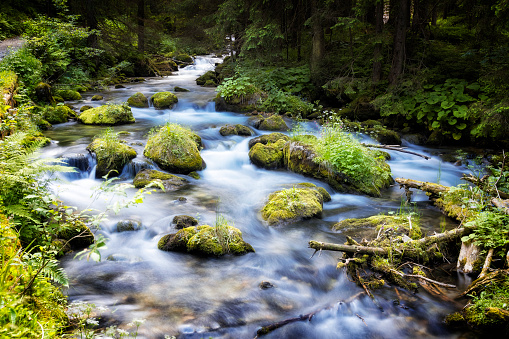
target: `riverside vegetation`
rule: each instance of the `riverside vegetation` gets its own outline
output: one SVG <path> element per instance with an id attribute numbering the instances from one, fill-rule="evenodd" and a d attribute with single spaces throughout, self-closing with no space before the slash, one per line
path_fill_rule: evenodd
<path id="1" fill-rule="evenodd" d="M 284 168 L 325 181 L 339 191 L 358 192 L 376 196 L 393 181 L 384 154 L 361 145 L 344 127 L 351 121 L 377 119 L 405 136 L 417 135 L 428 144 L 508 146 L 507 63 L 507 2 L 459 1 L 456 7 L 445 1 L 432 6 L 428 1 L 415 2 L 410 11 L 409 0 L 394 1 L 389 9 L 389 21 L 383 25 L 384 2 L 280 1 L 272 7 L 264 1 L 229 0 L 208 2 L 197 7 L 193 1 L 139 1 L 136 15 L 124 1 L 96 3 L 93 11 L 78 1 L 54 1 L 47 5 L 25 0 L 1 6 L 0 38 L 23 34 L 26 42 L 20 49 L 0 60 L 0 160 L 1 290 L 3 303 L 0 309 L 1 335 L 7 337 L 62 337 L 70 323 L 83 322 L 65 314 L 66 302 L 60 287 L 69 285 L 65 273 L 58 266 L 57 258 L 69 250 L 92 246 L 84 255 L 95 258 L 104 242 L 90 234 L 90 219 L 50 194 L 47 173 L 70 170 L 62 163 L 37 158 L 37 149 L 49 142 L 40 131 L 77 117 L 75 112 L 60 101 L 80 99 L 80 91 L 128 81 L 128 77 L 155 75 L 193 61 L 189 55 L 225 48 L 227 36 L 231 54 L 202 84 L 218 87 L 217 106 L 248 113 L 255 110 L 303 119 L 317 119 L 324 125 L 320 139 L 298 132 L 290 138 L 284 135 L 250 144 L 252 162 L 267 169 Z M 507 209 L 509 165 L 505 155 L 492 157 L 486 175 L 468 178 L 474 185 L 440 189 L 443 193 L 429 192 L 437 206 L 461 222 L 459 230 L 443 243 L 419 237 L 417 216 L 411 214 L 375 218 L 384 226 L 376 226 L 377 236 L 366 244 L 350 239 L 347 246 L 378 248 L 384 252 L 345 256 L 339 266 L 345 265 L 356 281 L 372 296 L 371 290 L 385 283 L 379 276 L 369 273 L 362 277 L 359 270 L 368 268 L 407 288 L 417 288 L 405 278 L 415 278 L 422 286 L 426 275 L 417 263 L 400 270 L 406 255 L 423 264 L 437 262 L 447 252 L 456 253 L 460 242 L 477 246 L 481 255 L 473 261 L 473 273 L 482 273 L 467 292 L 471 302 L 463 311 L 447 318 L 454 325 L 466 323 L 482 331 L 507 330 L 508 308 L 507 252 L 509 243 Z M 186 174 L 204 168 L 199 137 L 181 126 L 169 124 L 152 133 L 144 153 L 169 171 Z M 85 124 L 110 125 L 135 122 L 130 107 L 126 104 L 106 105 L 85 111 L 76 118 Z M 117 171 L 133 156 L 131 148 L 118 161 L 111 156 L 125 145 L 109 130 L 89 146 L 106 164 L 99 175 Z M 238 234 L 222 219 L 213 226 L 199 226 L 187 232 L 208 232 L 216 239 L 238 239 Z M 290 188 L 276 193 L 293 202 L 302 188 Z M 230 240 L 211 249 L 216 256 L 232 250 Z M 149 101 L 139 96 L 128 104 L 144 108 Z M 171 107 L 177 100 L 168 94 L 160 107 Z M 156 148 L 162 142 L 171 144 L 172 155 Z M 185 238 L 188 251 L 196 250 L 198 242 Z M 185 158 L 185 165 L 171 165 L 170 157 Z M 323 203 L 312 188 L 316 207 Z M 172 20 L 159 13 L 179 13 Z M 242 253 L 253 250 L 245 243 Z M 405 183 L 407 188 L 423 185 Z M 159 106 L 157 96 L 150 99 Z"/>

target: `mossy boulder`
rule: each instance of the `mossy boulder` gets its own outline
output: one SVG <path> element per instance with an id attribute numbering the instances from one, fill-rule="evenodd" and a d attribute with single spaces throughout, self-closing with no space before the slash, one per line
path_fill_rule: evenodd
<path id="1" fill-rule="evenodd" d="M 270 225 L 276 225 L 293 222 L 298 220 L 316 217 L 321 217 L 323 206 L 324 197 L 321 192 L 317 189 L 299 186 L 274 192 L 269 195 L 267 202 L 261 211 L 262 218 Z"/>
<path id="2" fill-rule="evenodd" d="M 276 169 L 281 168 L 284 166 L 282 149 L 284 144 L 284 140 L 280 140 L 280 141 L 274 144 L 265 145 L 261 143 L 256 143 L 249 151 L 249 157 L 252 163 L 257 166 L 267 169 Z"/>
<path id="3" fill-rule="evenodd" d="M 150 99 L 153 104 L 155 108 L 163 109 L 166 108 L 170 108 L 174 106 L 178 101 L 178 99 L 176 95 L 170 92 L 159 92 L 152 95 L 151 99 Z"/>
<path id="4" fill-rule="evenodd" d="M 67 101 L 70 100 L 72 101 L 77 100 L 81 100 L 82 98 L 81 94 L 77 91 L 68 89 L 66 90 L 60 90 L 56 91 L 56 95 L 60 96 L 61 97 L 65 100 Z"/>
<path id="5" fill-rule="evenodd" d="M 142 229 L 143 227 L 142 223 L 140 221 L 132 219 L 125 219 L 127 220 L 123 220 L 119 221 L 116 225 L 116 228 L 117 232 L 137 231 Z"/>
<path id="6" fill-rule="evenodd" d="M 81 113 L 78 118 L 78 121 L 84 124 L 93 125 L 119 125 L 123 124 L 134 123 L 135 120 L 130 107 L 125 103 L 123 104 L 109 104 L 89 109 Z"/>
<path id="7" fill-rule="evenodd" d="M 158 243 L 158 249 L 167 251 L 187 252 L 207 257 L 217 257 L 227 254 L 242 255 L 254 251 L 251 245 L 247 243 L 243 240 L 241 231 L 233 226 L 226 225 L 218 227 L 214 227 L 207 225 L 183 228 L 176 233 L 163 236 Z"/>
<path id="8" fill-rule="evenodd" d="M 56 238 L 64 240 L 69 243 L 72 249 L 75 250 L 85 248 L 91 245 L 95 241 L 94 236 L 90 229 L 82 221 L 76 220 L 71 223 L 67 224 L 66 223 L 66 227 L 62 229 L 56 234 Z"/>
<path id="9" fill-rule="evenodd" d="M 83 112 L 89 109 L 93 108 L 94 107 L 89 105 L 85 105 L 80 108 L 80 112 Z"/>
<path id="10" fill-rule="evenodd" d="M 155 170 L 149 169 L 145 169 L 137 173 L 133 181 L 133 185 L 137 188 L 141 188 L 146 186 L 154 181 L 160 182 L 163 186 L 166 191 L 174 191 L 180 189 L 188 184 L 188 180 L 185 179 L 172 174 L 165 173 Z"/>
<path id="11" fill-rule="evenodd" d="M 207 71 L 207 72 L 196 79 L 196 81 L 197 85 L 204 86 L 208 84 L 208 86 L 216 86 L 218 82 L 217 78 L 217 74 L 213 71 Z"/>
<path id="12" fill-rule="evenodd" d="M 184 53 L 181 53 L 175 56 L 175 60 L 176 60 L 183 63 L 193 63 L 194 61 L 194 59 L 190 56 L 189 55 Z"/>
<path id="13" fill-rule="evenodd" d="M 251 122 L 255 128 L 262 130 L 273 131 L 285 131 L 289 130 L 289 128 L 281 116 L 274 113 L 272 116 L 266 117 L 259 115 L 253 118 L 252 118 Z"/>
<path id="14" fill-rule="evenodd" d="M 143 93 L 139 92 L 137 92 L 128 99 L 127 102 L 129 105 L 130 106 L 140 108 L 144 108 L 149 107 L 148 99 L 146 97 Z"/>
<path id="15" fill-rule="evenodd" d="M 65 100 L 61 97 L 57 95 L 54 95 L 53 98 L 56 103 L 63 103 Z"/>
<path id="16" fill-rule="evenodd" d="M 188 89 L 177 86 L 175 87 L 174 88 L 174 92 L 190 92 L 190 90 L 188 90 Z"/>
<path id="17" fill-rule="evenodd" d="M 199 148 L 201 145 L 201 138 L 190 130 L 174 123 L 167 123 L 149 137 L 144 151 L 144 155 L 158 164 L 163 169 L 175 173 L 187 174 L 204 168 L 204 162 L 200 155 Z"/>
<path id="18" fill-rule="evenodd" d="M 234 135 L 247 136 L 251 136 L 252 132 L 250 128 L 241 124 L 231 125 L 227 124 L 229 125 L 222 126 L 220 129 L 219 133 L 223 136 Z"/>
<path id="19" fill-rule="evenodd" d="M 265 145 L 269 144 L 273 144 L 281 140 L 287 141 L 291 139 L 286 135 L 285 134 L 276 132 L 277 133 L 266 134 L 249 140 L 249 148 L 252 148 L 255 144 L 260 143 L 261 143 Z"/>
<path id="20" fill-rule="evenodd" d="M 175 224 L 175 228 L 177 229 L 181 229 L 198 225 L 198 220 L 195 218 L 191 216 L 185 215 L 178 215 L 173 218 L 172 223 Z"/>
<path id="21" fill-rule="evenodd" d="M 283 153 L 284 165 L 288 170 L 324 181 L 331 185 L 335 189 L 342 192 L 351 193 L 360 192 L 372 196 L 380 196 L 380 189 L 389 187 L 394 182 L 390 174 L 390 168 L 388 164 L 382 161 L 379 162 L 380 171 L 383 171 L 386 175 L 377 177 L 375 182 L 365 183 L 357 180 L 341 172 L 335 171 L 325 164 L 317 160 L 318 155 L 309 143 L 300 141 L 291 141 L 284 144 Z"/>
<path id="22" fill-rule="evenodd" d="M 108 138 L 102 138 L 100 137 L 93 140 L 91 144 L 87 146 L 87 150 L 94 153 L 97 160 L 96 177 L 100 178 L 108 174 L 111 176 L 117 176 L 121 173 L 123 168 L 129 161 L 137 156 L 136 150 L 117 139 L 112 140 Z"/>
<path id="23" fill-rule="evenodd" d="M 51 124 L 55 124 L 67 122 L 71 117 L 76 117 L 76 113 L 72 109 L 67 106 L 63 105 L 53 106 L 48 106 L 44 109 L 43 114 L 43 118 Z"/>
<path id="24" fill-rule="evenodd" d="M 103 100 L 103 96 L 101 95 L 94 95 L 93 97 L 92 95 L 91 101 L 98 101 Z"/>
<path id="25" fill-rule="evenodd" d="M 35 89 L 35 95 L 38 102 L 42 102 L 47 103 L 54 104 L 54 99 L 52 95 L 52 89 L 50 85 L 46 83 L 42 82 L 41 82 L 36 85 Z"/>

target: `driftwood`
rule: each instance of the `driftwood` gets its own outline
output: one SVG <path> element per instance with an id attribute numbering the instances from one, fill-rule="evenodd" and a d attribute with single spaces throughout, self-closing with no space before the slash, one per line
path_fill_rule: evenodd
<path id="1" fill-rule="evenodd" d="M 488 252 L 481 272 L 479 276 L 479 278 L 480 278 L 484 277 L 487 273 L 490 266 L 491 266 L 492 258 L 494 253 L 494 249 L 492 248 L 490 248 Z"/>
<path id="2" fill-rule="evenodd" d="M 456 288 L 456 286 L 454 285 L 442 283 L 431 279 L 424 276 L 419 275 L 407 274 L 400 272 L 396 270 L 392 270 L 390 271 L 401 276 L 402 277 L 408 277 L 421 279 L 437 285 L 440 286 L 448 288 Z"/>
<path id="3" fill-rule="evenodd" d="M 424 158 L 427 160 L 431 159 L 431 157 L 414 152 L 406 150 L 402 147 L 397 145 L 379 145 L 362 143 L 363 146 L 367 147 L 384 149 L 397 151 L 400 152 L 415 155 Z"/>
<path id="4" fill-rule="evenodd" d="M 410 179 L 400 178 L 396 178 L 395 180 L 399 185 L 407 190 L 410 188 L 418 189 L 430 194 L 435 197 L 438 197 L 440 194 L 449 191 L 449 187 L 438 184 L 428 182 L 424 182 Z"/>
<path id="5" fill-rule="evenodd" d="M 287 319 L 265 326 L 264 326 L 257 330 L 256 336 L 253 338 L 256 339 L 288 324 L 299 321 L 304 321 L 306 320 L 311 321 L 314 316 L 318 313 L 324 310 L 332 309 L 336 305 L 340 305 L 344 303 L 348 303 L 362 294 L 362 292 L 355 295 L 347 301 L 340 301 L 332 305 L 327 306 L 307 314 L 301 315 L 297 317 Z M 365 325 L 367 326 L 364 320 L 360 315 L 356 314 L 357 317 L 362 320 Z"/>

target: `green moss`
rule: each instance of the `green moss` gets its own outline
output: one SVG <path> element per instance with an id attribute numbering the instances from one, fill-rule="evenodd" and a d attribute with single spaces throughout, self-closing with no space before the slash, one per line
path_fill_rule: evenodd
<path id="1" fill-rule="evenodd" d="M 63 103 L 64 101 L 65 100 L 61 97 L 57 95 L 55 95 L 54 94 L 53 99 L 56 103 Z"/>
<path id="2" fill-rule="evenodd" d="M 445 324 L 452 327 L 460 327 L 466 325 L 466 322 L 464 316 L 459 312 L 455 312 L 446 316 L 444 322 L 445 320 Z"/>
<path id="3" fill-rule="evenodd" d="M 178 215 L 173 218 L 172 223 L 176 225 L 174 226 L 178 229 L 181 229 L 198 225 L 198 220 L 195 218 L 191 216 L 185 215 Z"/>
<path id="4" fill-rule="evenodd" d="M 199 174 L 196 172 L 194 171 L 188 174 L 188 175 L 194 179 L 198 180 L 199 179 L 201 178 Z"/>
<path id="5" fill-rule="evenodd" d="M 174 91 L 175 92 L 188 92 L 191 90 L 188 90 L 188 89 L 177 86 L 175 86 Z"/>
<path id="6" fill-rule="evenodd" d="M 172 174 L 165 173 L 155 170 L 145 169 L 137 173 L 133 181 L 133 185 L 137 188 L 145 187 L 153 181 L 157 181 L 161 183 L 164 187 L 166 191 L 173 191 L 178 189 L 188 184 L 188 181 L 185 179 Z"/>
<path id="7" fill-rule="evenodd" d="M 130 106 L 140 108 L 144 108 L 149 106 L 148 100 L 144 94 L 140 92 L 137 92 L 128 99 L 127 102 Z"/>
<path id="8" fill-rule="evenodd" d="M 81 249 L 90 246 L 94 241 L 94 236 L 90 229 L 82 222 L 77 220 L 71 224 L 67 224 L 65 228 L 62 228 L 56 236 L 57 239 L 61 239 L 69 241 L 70 246 L 74 249 Z"/>
<path id="9" fill-rule="evenodd" d="M 274 144 L 279 141 L 281 140 L 285 142 L 291 139 L 286 135 L 282 133 L 277 132 L 275 133 L 267 134 L 254 138 L 249 141 L 249 148 L 252 148 L 255 144 L 260 143 L 264 144 L 265 145 L 270 144 Z"/>
<path id="10" fill-rule="evenodd" d="M 121 104 L 112 104 L 104 105 L 94 108 L 89 109 L 81 113 L 78 118 L 78 121 L 84 124 L 95 125 L 117 125 L 131 123 L 135 122 L 131 109 L 126 103 Z"/>
<path id="11" fill-rule="evenodd" d="M 268 169 L 275 169 L 283 167 L 283 155 L 282 151 L 274 147 L 262 144 L 263 143 L 257 143 L 250 149 L 249 153 L 249 157 L 252 163 L 257 166 Z"/>
<path id="12" fill-rule="evenodd" d="M 213 71 L 207 71 L 207 72 L 196 79 L 196 81 L 197 85 L 204 86 L 216 86 L 217 84 L 217 77 L 215 72 Z"/>
<path id="13" fill-rule="evenodd" d="M 290 130 L 281 116 L 276 114 L 274 114 L 269 117 L 262 120 L 257 128 L 261 130 L 278 131 L 285 131 Z"/>
<path id="14" fill-rule="evenodd" d="M 51 124 L 55 124 L 67 122 L 70 118 L 76 116 L 75 112 L 67 106 L 63 105 L 53 107 L 51 106 L 46 106 L 43 111 L 43 118 Z"/>
<path id="15" fill-rule="evenodd" d="M 94 107 L 89 105 L 85 105 L 80 108 L 80 112 L 83 112 L 89 109 L 93 108 Z"/>
<path id="16" fill-rule="evenodd" d="M 69 90 L 57 90 L 55 94 L 61 97 L 65 100 L 81 100 L 82 98 L 81 94 L 78 92 L 73 90 L 67 89 Z"/>
<path id="17" fill-rule="evenodd" d="M 411 229 L 409 224 L 408 214 L 402 214 L 400 215 L 377 215 L 366 218 L 358 218 L 346 219 L 333 225 L 333 230 L 348 229 L 353 229 L 361 227 L 376 228 L 377 233 L 383 227 L 385 231 L 390 229 L 394 232 L 396 232 L 396 236 L 399 234 L 404 234 L 415 240 L 422 238 L 422 233 L 420 227 L 419 218 L 412 214 L 410 215 L 412 223 Z"/>
<path id="18" fill-rule="evenodd" d="M 108 174 L 112 176 L 117 176 L 121 173 L 124 166 L 132 159 L 136 157 L 136 151 L 131 147 L 120 141 L 116 133 L 108 129 L 99 137 L 93 140 L 93 142 L 86 148 L 90 151 L 95 153 L 97 160 L 96 177 L 102 177 Z"/>
<path id="19" fill-rule="evenodd" d="M 166 235 L 161 238 L 158 243 L 158 249 L 165 251 L 187 252 L 188 248 L 187 245 L 189 241 L 199 230 L 195 227 L 188 227 L 180 230 L 175 234 Z"/>
<path id="20" fill-rule="evenodd" d="M 234 135 L 249 136 L 253 135 L 249 127 L 239 124 L 235 124 L 237 125 L 226 125 L 221 127 L 219 133 L 223 136 Z"/>
<path id="21" fill-rule="evenodd" d="M 40 102 L 41 102 L 53 104 L 55 103 L 52 95 L 52 89 L 50 85 L 46 83 L 41 82 L 36 85 L 35 90 L 36 97 L 39 103 Z"/>
<path id="22" fill-rule="evenodd" d="M 141 222 L 137 220 L 136 220 L 129 219 L 120 221 L 116 224 L 116 228 L 117 232 L 137 231 L 142 229 L 142 224 Z"/>
<path id="23" fill-rule="evenodd" d="M 155 108 L 163 109 L 164 108 L 169 108 L 173 107 L 174 104 L 178 102 L 178 100 L 177 96 L 170 92 L 159 92 L 152 95 L 151 99 L 150 99 L 153 104 Z"/>
<path id="24" fill-rule="evenodd" d="M 176 60 L 181 62 L 188 63 L 193 63 L 193 58 L 187 54 L 183 53 L 181 53 L 176 56 L 175 57 Z"/>
<path id="25" fill-rule="evenodd" d="M 101 95 L 94 95 L 93 97 L 92 95 L 91 101 L 98 101 L 103 100 L 103 96 Z"/>
<path id="26" fill-rule="evenodd" d="M 261 211 L 263 219 L 267 221 L 269 225 L 275 225 L 287 222 L 290 222 L 305 218 L 320 217 L 322 212 L 323 204 L 323 197 L 321 193 L 314 189 L 292 187 L 294 188 L 277 191 L 269 195 L 268 201 Z"/>
<path id="27" fill-rule="evenodd" d="M 153 160 L 163 169 L 176 173 L 187 174 L 191 172 L 203 169 L 203 161 L 200 155 L 198 147 L 200 146 L 201 138 L 190 130 L 174 123 L 167 123 L 149 137 L 144 152 L 145 156 Z"/>
<path id="28" fill-rule="evenodd" d="M 2 70 L 4 71 L 0 71 L 0 95 L 3 97 L 4 94 L 13 92 L 14 90 L 17 86 L 17 76 L 15 72 L 8 70 Z"/>

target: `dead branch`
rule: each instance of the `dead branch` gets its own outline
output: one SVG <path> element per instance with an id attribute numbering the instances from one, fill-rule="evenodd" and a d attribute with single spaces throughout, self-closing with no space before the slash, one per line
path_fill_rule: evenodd
<path id="1" fill-rule="evenodd" d="M 401 276 L 401 277 L 405 277 L 418 278 L 443 287 L 450 288 L 456 288 L 456 286 L 454 285 L 442 283 L 420 275 L 406 274 L 402 272 L 400 272 L 396 270 L 391 269 L 391 273 L 392 272 Z"/>
<path id="2" fill-rule="evenodd" d="M 431 157 L 414 152 L 406 150 L 403 147 L 395 145 L 378 145 L 362 143 L 363 146 L 368 147 L 385 149 L 392 150 L 404 153 L 415 155 L 426 159 L 427 160 L 431 159 Z"/>
<path id="3" fill-rule="evenodd" d="M 449 189 L 449 187 L 438 184 L 428 182 L 424 182 L 410 179 L 400 178 L 396 178 L 395 181 L 402 187 L 406 189 L 413 188 L 421 190 L 431 194 L 438 197 L 440 193 L 447 192 Z"/>
<path id="4" fill-rule="evenodd" d="M 488 252 L 481 272 L 479 276 L 479 278 L 483 278 L 487 273 L 489 268 L 491 265 L 494 249 L 492 248 L 490 248 Z"/>

